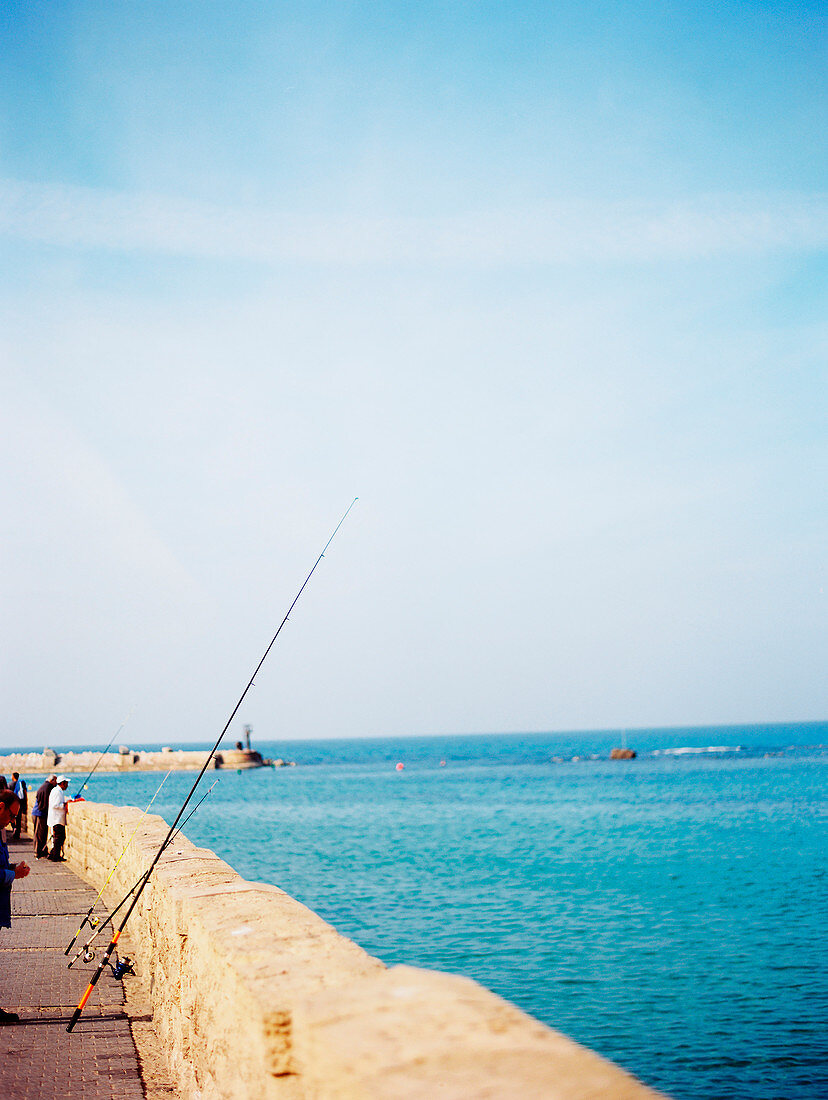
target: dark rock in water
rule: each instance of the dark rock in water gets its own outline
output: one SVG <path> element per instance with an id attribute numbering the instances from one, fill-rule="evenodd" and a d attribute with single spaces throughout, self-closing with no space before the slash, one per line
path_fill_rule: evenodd
<path id="1" fill-rule="evenodd" d="M 223 749 L 215 755 L 215 768 L 244 769 L 264 766 L 264 762 L 260 753 L 254 750 Z"/>
<path id="2" fill-rule="evenodd" d="M 612 748 L 610 755 L 610 759 L 616 760 L 629 759 L 635 759 L 637 754 L 635 750 L 627 748 Z"/>

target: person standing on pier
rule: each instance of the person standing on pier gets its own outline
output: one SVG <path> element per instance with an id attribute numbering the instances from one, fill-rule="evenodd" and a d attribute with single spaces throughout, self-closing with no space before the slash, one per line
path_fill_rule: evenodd
<path id="1" fill-rule="evenodd" d="M 4 841 L 0 840 L 0 927 L 11 927 L 11 887 L 15 880 L 25 878 L 29 873 L 30 869 L 24 860 L 14 865 L 9 862 L 8 849 Z M 21 804 L 13 791 L 5 790 L 0 793 L 0 829 L 6 829 L 20 812 Z M 18 1014 L 0 1008 L 0 1024 L 13 1024 L 19 1022 Z"/>
<path id="2" fill-rule="evenodd" d="M 69 782 L 66 776 L 61 775 L 57 777 L 56 783 L 49 795 L 47 824 L 52 830 L 52 849 L 48 856 L 49 860 L 57 862 L 65 860 L 62 853 L 66 834 L 67 808 L 68 803 L 74 800 L 66 798 L 66 791 Z"/>
<path id="3" fill-rule="evenodd" d="M 27 798 L 28 794 L 27 785 L 24 779 L 20 776 L 18 772 L 12 772 L 13 784 L 12 788 L 20 803 L 20 808 L 14 823 L 13 839 L 18 840 L 20 839 L 21 830 L 27 813 L 28 805 Z"/>
<path id="4" fill-rule="evenodd" d="M 48 856 L 48 808 L 49 796 L 57 781 L 57 775 L 52 773 L 36 792 L 35 801 L 32 809 L 33 831 L 33 846 L 37 859 Z"/>

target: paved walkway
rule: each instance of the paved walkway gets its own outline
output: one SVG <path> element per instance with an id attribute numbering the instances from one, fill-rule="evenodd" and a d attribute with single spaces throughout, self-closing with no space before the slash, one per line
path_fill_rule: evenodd
<path id="1" fill-rule="evenodd" d="M 96 896 L 92 889 L 68 869 L 67 865 L 33 858 L 31 840 L 9 841 L 11 862 L 26 861 L 33 870 L 27 878 L 16 881 L 12 889 L 12 929 L 0 929 L 0 1007 L 19 1013 L 20 1024 L 0 1027 L 0 1098 L 11 1100 L 144 1100 L 146 1093 L 125 1002 L 123 983 L 115 979 L 110 968 L 103 973 L 71 1035 L 65 1029 L 111 937 L 110 926 L 97 937 L 95 960 L 85 964 L 81 958 L 69 969 L 64 951 Z M 92 934 L 86 926 L 74 947 L 79 948 Z"/>

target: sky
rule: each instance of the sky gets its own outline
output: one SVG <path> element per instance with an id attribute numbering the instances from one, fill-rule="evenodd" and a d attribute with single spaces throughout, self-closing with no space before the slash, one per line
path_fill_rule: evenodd
<path id="1" fill-rule="evenodd" d="M 828 718 L 826 619 L 826 8 L 818 2 L 466 2 L 6 0 L 0 8 L 0 437 L 2 445 L 0 608 L 3 745 L 105 744 L 129 715 L 121 740 L 132 745 L 215 740 L 314 561 L 354 496 L 359 498 L 297 605 L 228 734 L 251 724 L 255 740 L 807 721 Z"/>

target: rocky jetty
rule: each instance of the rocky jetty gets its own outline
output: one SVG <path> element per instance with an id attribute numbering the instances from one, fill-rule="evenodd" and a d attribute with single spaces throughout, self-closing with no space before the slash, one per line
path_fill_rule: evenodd
<path id="1" fill-rule="evenodd" d="M 206 750 L 187 750 L 168 747 L 152 751 L 134 750 L 122 745 L 117 752 L 106 752 L 97 767 L 97 772 L 119 773 L 145 771 L 198 770 L 204 765 Z M 0 773 L 8 776 L 14 771 L 27 775 L 59 771 L 66 774 L 88 773 L 95 767 L 101 753 L 93 751 L 60 753 L 45 747 L 42 753 L 35 752 L 14 754 L 0 757 Z M 241 748 L 219 748 L 210 767 L 236 770 L 269 766 L 275 767 L 290 766 L 290 761 L 264 759 L 258 751 Z"/>

